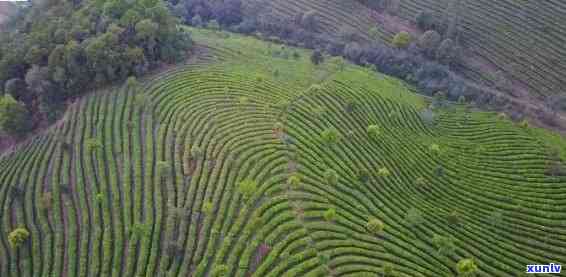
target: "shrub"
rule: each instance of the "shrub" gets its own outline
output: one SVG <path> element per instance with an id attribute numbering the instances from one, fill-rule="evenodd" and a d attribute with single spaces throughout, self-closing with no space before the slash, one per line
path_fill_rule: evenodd
<path id="1" fill-rule="evenodd" d="M 546 175 L 551 176 L 566 176 L 566 166 L 562 165 L 562 164 L 559 160 L 555 160 L 553 161 L 549 161 L 546 166 L 545 173 Z"/>
<path id="2" fill-rule="evenodd" d="M 322 63 L 324 61 L 324 57 L 321 52 L 321 51 L 317 49 L 313 51 L 311 55 L 311 61 L 314 65 L 318 65 Z"/>
<path id="3" fill-rule="evenodd" d="M 459 276 L 464 277 L 475 276 L 478 270 L 478 267 L 473 259 L 462 259 L 457 263 L 456 268 L 459 275 Z"/>
<path id="4" fill-rule="evenodd" d="M 383 168 L 378 169 L 378 171 L 377 175 L 380 177 L 387 177 L 391 175 L 390 171 L 385 167 L 381 167 Z"/>
<path id="5" fill-rule="evenodd" d="M 383 276 L 394 276 L 394 269 L 393 265 L 389 263 L 385 263 L 381 269 Z"/>
<path id="6" fill-rule="evenodd" d="M 370 218 L 366 224 L 366 228 L 367 228 L 370 234 L 376 235 L 382 232 L 384 228 L 385 227 L 383 222 L 376 218 Z"/>
<path id="7" fill-rule="evenodd" d="M 307 30 L 311 31 L 312 32 L 316 32 L 318 28 L 318 15 L 316 11 L 312 10 L 303 14 L 302 18 L 301 19 L 301 26 Z"/>
<path id="8" fill-rule="evenodd" d="M 257 188 L 257 182 L 253 180 L 249 179 L 245 179 L 239 183 L 238 188 L 239 193 L 241 193 L 245 201 L 246 200 L 248 199 L 256 192 Z"/>
<path id="9" fill-rule="evenodd" d="M 452 237 L 447 236 L 443 236 L 436 234 L 434 234 L 432 240 L 433 245 L 435 246 L 438 252 L 439 253 L 443 255 L 448 255 L 454 253 L 456 247 L 454 243 L 454 238 Z"/>
<path id="10" fill-rule="evenodd" d="M 289 177 L 287 182 L 290 187 L 294 189 L 298 189 L 301 182 L 301 178 L 297 174 L 293 174 L 293 175 Z"/>
<path id="11" fill-rule="evenodd" d="M 340 135 L 338 132 L 338 130 L 332 127 L 325 130 L 321 133 L 321 137 L 324 143 L 330 145 L 332 145 L 338 143 L 340 139 Z"/>
<path id="12" fill-rule="evenodd" d="M 361 46 L 356 42 L 352 42 L 347 44 L 344 50 L 344 55 L 350 60 L 355 62 L 359 62 L 359 60 L 363 52 Z"/>
<path id="13" fill-rule="evenodd" d="M 451 39 L 444 39 L 440 44 L 437 50 L 436 51 L 436 59 L 441 63 L 446 64 L 450 64 L 457 61 L 458 56 L 457 53 L 457 49 L 453 40 Z"/>
<path id="14" fill-rule="evenodd" d="M 338 176 L 337 172 L 332 169 L 327 169 L 324 174 L 324 177 L 327 183 L 330 185 L 334 186 L 338 184 Z"/>
<path id="15" fill-rule="evenodd" d="M 419 209 L 415 208 L 410 208 L 412 209 L 408 210 L 406 217 L 406 221 L 410 224 L 408 225 L 414 226 L 422 224 L 424 221 L 424 219 L 422 213 Z"/>
<path id="16" fill-rule="evenodd" d="M 11 95 L 8 94 L 0 98 L 0 131 L 12 136 L 23 136 L 31 129 L 32 125 L 31 118 L 28 111 L 23 104 L 16 101 Z"/>
<path id="17" fill-rule="evenodd" d="M 381 131 L 379 127 L 380 126 L 374 125 L 369 125 L 367 128 L 367 133 L 370 138 L 375 139 L 380 135 Z"/>
<path id="18" fill-rule="evenodd" d="M 363 168 L 357 168 L 356 171 L 357 179 L 362 182 L 365 183 L 368 181 L 369 181 L 369 171 L 367 169 Z"/>
<path id="19" fill-rule="evenodd" d="M 332 208 L 330 208 L 324 212 L 323 216 L 326 221 L 334 221 L 336 217 L 336 210 Z"/>
<path id="20" fill-rule="evenodd" d="M 443 177 L 445 173 L 445 172 L 444 168 L 440 165 L 438 165 L 434 170 L 434 174 L 438 177 Z"/>
<path id="21" fill-rule="evenodd" d="M 101 193 L 99 193 L 95 195 L 95 201 L 100 204 L 102 204 L 104 201 L 104 195 Z"/>
<path id="22" fill-rule="evenodd" d="M 449 224 L 453 225 L 457 225 L 461 223 L 461 217 L 459 213 L 455 211 L 453 211 L 446 215 L 446 219 Z"/>
<path id="23" fill-rule="evenodd" d="M 394 47 L 399 48 L 407 48 L 411 42 L 411 37 L 409 33 L 405 31 L 404 31 L 397 33 L 394 37 L 392 43 Z"/>
<path id="24" fill-rule="evenodd" d="M 202 212 L 206 215 L 211 215 L 214 207 L 212 202 L 210 201 L 206 201 L 203 205 Z"/>
<path id="25" fill-rule="evenodd" d="M 520 127 L 525 129 L 529 127 L 529 122 L 525 119 L 523 120 L 519 123 L 519 125 Z"/>
<path id="26" fill-rule="evenodd" d="M 438 20 L 437 19 L 432 12 L 428 11 L 421 11 L 416 15 L 415 20 L 415 22 L 418 27 L 422 30 L 428 30 L 436 28 L 438 24 Z"/>
<path id="27" fill-rule="evenodd" d="M 433 57 L 438 47 L 441 42 L 441 37 L 439 33 L 433 30 L 429 30 L 424 33 L 420 36 L 418 41 L 418 45 L 425 54 L 430 57 Z"/>
<path id="28" fill-rule="evenodd" d="M 8 240 L 10 245 L 13 249 L 17 249 L 27 241 L 30 235 L 30 234 L 28 230 L 24 228 L 17 228 L 12 231 L 8 236 Z"/>
<path id="29" fill-rule="evenodd" d="M 432 144 L 429 148 L 430 150 L 433 154 L 437 155 L 440 153 L 440 149 L 441 150 L 439 145 L 437 144 Z"/>

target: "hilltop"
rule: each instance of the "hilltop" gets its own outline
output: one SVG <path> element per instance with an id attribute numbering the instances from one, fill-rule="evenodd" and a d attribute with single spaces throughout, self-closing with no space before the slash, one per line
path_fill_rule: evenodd
<path id="1" fill-rule="evenodd" d="M 562 162 L 566 157 L 566 142 L 554 133 L 510 121 L 502 114 L 478 111 L 469 105 L 422 97 L 402 81 L 347 62 L 340 58 L 325 57 L 317 66 L 311 62 L 312 51 L 219 31 L 190 28 L 195 45 L 190 61 L 138 80 L 130 77 L 124 85 L 93 92 L 70 105 L 61 122 L 0 158 L 0 229 L 4 235 L 0 239 L 0 276 L 373 276 L 380 274 L 403 276 L 447 276 L 476 272 L 483 276 L 516 276 L 524 273 L 526 264 L 566 263 L 564 219 L 566 173 Z"/>

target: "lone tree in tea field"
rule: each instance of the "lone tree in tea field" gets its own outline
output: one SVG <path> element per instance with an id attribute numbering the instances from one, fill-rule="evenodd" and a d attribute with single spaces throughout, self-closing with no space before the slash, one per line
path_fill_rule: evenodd
<path id="1" fill-rule="evenodd" d="M 381 233 L 383 230 L 385 226 L 383 222 L 380 220 L 376 218 L 371 218 L 367 221 L 366 226 L 366 227 L 370 234 L 376 235 Z"/>
<path id="2" fill-rule="evenodd" d="M 476 276 L 476 275 L 478 271 L 478 267 L 473 259 L 462 259 L 457 263 L 456 268 L 459 275 L 457 276 L 462 277 L 469 277 Z"/>
<path id="3" fill-rule="evenodd" d="M 327 169 L 324 174 L 324 177 L 326 181 L 329 185 L 334 186 L 338 184 L 338 174 L 335 170 L 331 169 Z"/>
<path id="4" fill-rule="evenodd" d="M 323 131 L 321 134 L 322 141 L 327 145 L 331 146 L 336 144 L 340 141 L 341 137 L 337 129 L 333 127 L 330 127 Z"/>
<path id="5" fill-rule="evenodd" d="M 23 228 L 15 228 L 8 236 L 8 241 L 11 247 L 15 249 L 19 248 L 22 245 L 27 241 L 30 235 L 29 231 L 27 229 Z"/>
<path id="6" fill-rule="evenodd" d="M 238 184 L 238 192 L 242 195 L 244 200 L 246 201 L 256 192 L 257 188 L 257 182 L 251 179 L 245 179 Z"/>

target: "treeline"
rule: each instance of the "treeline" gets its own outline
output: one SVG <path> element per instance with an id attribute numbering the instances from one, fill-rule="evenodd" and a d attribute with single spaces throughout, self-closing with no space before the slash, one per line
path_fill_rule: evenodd
<path id="1" fill-rule="evenodd" d="M 315 49 L 312 59 L 314 63 L 319 63 L 323 57 L 322 53 L 334 56 L 342 56 L 357 64 L 369 67 L 377 71 L 400 78 L 416 86 L 422 93 L 440 99 L 470 103 L 480 106 L 505 111 L 513 120 L 523 120 L 526 114 L 526 108 L 520 103 L 512 101 L 498 93 L 493 93 L 494 89 L 509 89 L 509 85 L 498 85 L 505 82 L 497 82 L 493 85 L 478 84 L 466 79 L 459 72 L 462 65 L 462 58 L 465 54 L 460 44 L 461 33 L 460 24 L 461 13 L 464 12 L 462 1 L 453 1 L 442 15 L 423 10 L 413 19 L 413 24 L 424 33 L 418 37 L 411 37 L 410 33 L 402 32 L 398 34 L 388 43 L 377 39 L 377 30 L 369 30 L 369 36 L 375 38 L 368 41 L 352 28 L 345 26 L 335 33 L 322 32 L 322 17 L 312 10 L 286 17 L 262 5 L 249 6 L 243 7 L 241 0 L 173 0 L 170 4 L 174 14 L 181 17 L 184 22 L 190 25 L 217 28 L 257 36 L 270 41 L 284 43 L 295 46 Z M 383 0 L 379 1 L 367 1 L 376 9 L 394 15 L 398 8 L 398 0 Z M 556 124 L 556 117 L 548 110 L 529 111 L 550 126 Z"/>
<path id="2" fill-rule="evenodd" d="M 443 35 L 435 30 L 429 30 L 420 38 L 411 38 L 408 33 L 400 33 L 389 45 L 378 40 L 372 41 L 365 40 L 355 30 L 345 27 L 335 34 L 329 34 L 321 31 L 321 20 L 319 15 L 313 11 L 304 12 L 292 17 L 284 17 L 269 10 L 263 10 L 257 6 L 254 11 L 246 11 L 246 17 L 242 12 L 240 0 L 211 1 L 197 0 L 183 0 L 174 5 L 175 14 L 181 15 L 186 23 L 199 26 L 205 25 L 210 27 L 219 26 L 232 31 L 257 35 L 269 40 L 318 50 L 314 54 L 324 53 L 335 56 L 343 56 L 353 62 L 373 68 L 381 72 L 398 77 L 416 85 L 426 94 L 433 95 L 438 92 L 444 92 L 447 98 L 455 101 L 464 97 L 468 101 L 490 102 L 489 95 L 484 95 L 476 89 L 468 87 L 463 80 L 455 75 L 450 69 L 458 64 L 461 51 L 457 41 L 456 35 Z M 429 20 L 425 15 L 418 21 L 426 21 L 428 25 Z M 319 58 L 314 57 L 313 61 L 318 62 Z"/>
<path id="3" fill-rule="evenodd" d="M 8 30 L 0 34 L 0 89 L 5 96 L 0 109 L 0 125 L 9 114 L 4 113 L 16 108 L 1 108 L 12 105 L 26 106 L 18 111 L 31 113 L 31 116 L 22 116 L 17 118 L 32 120 L 19 125 L 30 127 L 14 129 L 7 125 L 0 126 L 1 131 L 10 135 L 20 135 L 40 121 L 56 119 L 66 100 L 81 94 L 85 91 L 120 80 L 132 75 L 141 75 L 163 62 L 169 63 L 184 59 L 192 44 L 189 34 L 178 26 L 179 20 L 171 14 L 166 2 L 159 0 L 97 0 L 81 2 L 77 0 L 73 1 L 49 0 L 42 2 L 36 2 L 11 21 Z"/>

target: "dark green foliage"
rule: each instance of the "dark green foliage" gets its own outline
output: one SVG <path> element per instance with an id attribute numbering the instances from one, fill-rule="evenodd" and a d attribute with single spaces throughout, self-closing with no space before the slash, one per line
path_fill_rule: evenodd
<path id="1" fill-rule="evenodd" d="M 324 61 L 324 57 L 321 51 L 317 49 L 318 50 L 314 50 L 311 55 L 311 61 L 314 65 L 318 65 L 322 63 Z"/>
<path id="2" fill-rule="evenodd" d="M 310 31 L 316 32 L 318 29 L 318 15 L 316 11 L 311 10 L 303 14 L 302 18 L 301 19 L 301 26 L 306 29 Z"/>
<path id="3" fill-rule="evenodd" d="M 462 220 L 461 217 L 461 216 L 457 211 L 453 211 L 446 215 L 446 219 L 448 223 L 454 226 L 456 226 L 460 224 Z"/>
<path id="4" fill-rule="evenodd" d="M 446 39 L 441 42 L 436 51 L 436 58 L 440 63 L 447 64 L 451 64 L 457 61 L 458 55 L 458 49 L 453 40 L 451 39 Z"/>
<path id="5" fill-rule="evenodd" d="M 162 62 L 173 62 L 184 58 L 192 43 L 189 34 L 177 25 L 177 20 L 172 16 L 162 0 L 150 1 L 135 0 L 131 1 L 109 0 L 107 1 L 90 1 L 71 7 L 65 2 L 55 2 L 48 6 L 34 5 L 16 21 L 14 30 L 10 30 L 0 41 L 0 86 L 5 87 L 17 100 L 22 101 L 33 114 L 40 112 L 52 120 L 58 115 L 57 111 L 65 100 L 96 86 L 106 85 L 110 82 L 124 79 L 131 75 L 139 75 Z M 22 125 L 22 129 L 30 126 Z"/>
<path id="6" fill-rule="evenodd" d="M 443 236 L 435 234 L 432 239 L 432 243 L 433 243 L 440 254 L 444 255 L 448 255 L 453 254 L 456 248 L 456 247 L 454 243 L 454 238 L 450 236 Z"/>
<path id="7" fill-rule="evenodd" d="M 418 41 L 418 45 L 425 54 L 426 55 L 430 57 L 434 57 L 435 54 L 437 49 L 441 42 L 441 35 L 437 32 L 433 30 L 430 30 L 425 32 L 425 33 L 421 35 Z"/>
<path id="8" fill-rule="evenodd" d="M 324 175 L 326 182 L 330 185 L 334 186 L 338 184 L 338 176 L 337 172 L 331 169 L 327 169 Z"/>
<path id="9" fill-rule="evenodd" d="M 363 183 L 365 183 L 369 181 L 369 177 L 370 175 L 368 170 L 364 168 L 359 168 L 357 169 L 356 170 L 356 175 L 357 179 Z"/>
<path id="10" fill-rule="evenodd" d="M 0 132 L 13 136 L 19 136 L 23 135 L 31 129 L 32 125 L 30 116 L 28 111 L 25 106 L 21 103 L 17 102 L 11 95 L 6 95 L 0 98 Z"/>
<path id="11" fill-rule="evenodd" d="M 341 138 L 341 137 L 337 129 L 332 127 L 325 130 L 321 133 L 321 137 L 323 142 L 328 145 L 333 145 L 339 142 Z"/>
<path id="12" fill-rule="evenodd" d="M 438 177 L 443 177 L 445 173 L 444 167 L 443 167 L 440 165 L 438 165 L 434 170 L 434 174 Z"/>
<path id="13" fill-rule="evenodd" d="M 422 224 L 424 221 L 423 215 L 421 211 L 419 209 L 413 208 L 409 210 L 406 215 L 406 221 L 412 226 L 416 226 Z"/>
<path id="14" fill-rule="evenodd" d="M 422 30 L 427 30 L 436 29 L 440 27 L 439 19 L 431 12 L 429 11 L 421 11 L 415 16 L 415 21 L 418 27 Z"/>

